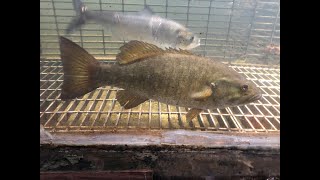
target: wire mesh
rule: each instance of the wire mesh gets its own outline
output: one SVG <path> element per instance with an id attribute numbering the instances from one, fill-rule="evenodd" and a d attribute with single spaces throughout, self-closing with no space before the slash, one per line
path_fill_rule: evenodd
<path id="1" fill-rule="evenodd" d="M 136 12 L 142 10 L 145 4 L 149 5 L 155 13 L 163 17 L 175 20 L 185 25 L 201 38 L 201 45 L 193 50 L 194 53 L 217 58 L 229 61 L 243 61 L 253 63 L 260 63 L 277 64 L 280 60 L 279 55 L 271 53 L 267 50 L 268 45 L 279 45 L 280 41 L 280 0 L 274 0 L 265 1 L 259 0 L 159 0 L 87 0 L 83 0 L 89 10 L 96 11 L 120 11 L 130 13 Z M 58 35 L 66 36 L 65 31 L 68 24 L 75 15 L 72 4 L 72 0 L 40 0 L 40 33 L 42 53 L 43 58 L 57 59 L 59 55 L 58 42 Z M 88 23 L 88 24 L 67 37 L 79 44 L 96 57 L 104 59 L 113 58 L 118 52 L 119 47 L 124 43 L 121 41 L 115 41 L 108 30 L 94 23 Z"/>
<path id="2" fill-rule="evenodd" d="M 79 132 L 105 131 L 137 129 L 191 129 L 192 125 L 187 121 L 185 116 L 187 109 L 182 107 L 172 106 L 154 101 L 150 100 L 132 109 L 127 110 L 123 109 L 117 101 L 115 96 L 117 91 L 121 91 L 121 89 L 109 86 L 102 87 L 77 99 L 62 102 L 59 98 L 63 77 L 61 62 L 56 60 L 42 60 L 40 63 L 40 122 L 48 130 L 58 132 L 74 131 Z M 220 109 L 207 110 L 192 121 L 197 130 L 232 132 L 280 132 L 280 70 L 276 67 L 257 65 L 229 65 L 236 71 L 241 73 L 256 84 L 263 91 L 263 96 L 261 100 L 247 105 Z M 112 63 L 110 60 L 105 63 Z"/>

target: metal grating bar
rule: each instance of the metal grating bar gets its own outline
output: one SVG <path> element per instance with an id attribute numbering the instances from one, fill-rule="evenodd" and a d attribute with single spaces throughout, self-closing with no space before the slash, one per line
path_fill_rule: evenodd
<path id="1" fill-rule="evenodd" d="M 251 18 L 250 25 L 249 23 L 250 29 L 248 35 L 248 42 L 246 43 L 245 54 L 247 54 L 249 44 L 251 36 L 251 35 L 253 28 L 252 28 L 254 21 L 256 17 L 256 11 L 258 3 L 259 2 L 255 1 L 254 10 L 254 12 Z"/>
<path id="2" fill-rule="evenodd" d="M 217 109 L 218 113 L 219 113 L 220 117 L 222 120 L 224 126 L 230 131 L 230 129 L 229 125 L 226 121 L 224 117 L 224 115 L 223 117 L 220 109 Z"/>
<path id="3" fill-rule="evenodd" d="M 159 127 L 161 130 L 162 124 L 161 116 L 162 118 L 161 109 L 161 104 L 162 103 L 158 102 L 158 106 L 159 116 L 158 121 L 159 119 Z M 180 114 L 180 111 L 179 112 Z"/>
<path id="4" fill-rule="evenodd" d="M 166 19 L 168 15 L 168 0 L 166 0 L 165 10 L 166 10 L 165 15 Z"/>
<path id="5" fill-rule="evenodd" d="M 190 12 L 189 14 L 190 6 L 190 1 L 192 0 L 188 0 L 187 13 L 187 17 L 185 26 L 189 27 L 188 26 L 189 22 L 189 18 Z"/>
<path id="6" fill-rule="evenodd" d="M 102 113 L 100 113 L 106 105 L 106 98 L 103 98 L 102 101 L 100 108 L 99 108 L 97 113 L 95 119 L 91 125 L 92 128 L 96 123 L 98 124 L 97 120 L 100 116 L 101 119 L 101 115 L 100 114 Z M 108 88 L 106 91 L 106 96 L 109 96 L 110 92 L 110 91 Z"/>
<path id="7" fill-rule="evenodd" d="M 172 119 L 171 115 L 170 106 L 169 105 L 165 105 L 167 106 L 168 114 L 168 128 L 170 129 L 174 128 L 172 126 L 171 119 Z"/>
<path id="8" fill-rule="evenodd" d="M 142 105 L 140 105 L 139 108 L 138 121 L 139 119 L 138 124 L 139 127 L 141 123 L 142 109 Z"/>
<path id="9" fill-rule="evenodd" d="M 153 101 L 149 100 L 149 104 L 148 115 L 148 127 L 150 130 L 151 118 L 151 114 L 152 110 L 151 105 L 152 107 L 152 102 Z"/>
<path id="10" fill-rule="evenodd" d="M 229 41 L 230 31 L 232 24 L 232 20 L 234 8 L 235 1 L 233 0 L 232 3 L 231 11 L 229 15 L 229 19 L 227 31 L 226 43 L 225 44 L 227 45 Z M 226 57 L 226 53 L 227 49 L 225 49 L 224 52 L 224 57 Z M 230 63 L 230 60 L 229 61 Z"/>
<path id="11" fill-rule="evenodd" d="M 106 50 L 105 43 L 105 36 L 104 29 L 101 29 L 102 34 L 103 46 L 103 54 L 106 55 L 106 51 L 104 50 Z M 100 11 L 102 11 L 102 5 L 101 0 L 99 0 L 99 3 Z"/>
<path id="12" fill-rule="evenodd" d="M 59 27 L 57 22 L 59 22 L 57 20 L 57 16 L 56 12 L 55 3 L 53 0 L 51 0 L 53 11 L 54 20 L 57 34 L 59 37 Z"/>
<path id="13" fill-rule="evenodd" d="M 104 122 L 103 126 L 106 126 L 108 122 L 109 117 L 110 119 L 111 112 L 115 106 L 115 103 L 116 99 L 114 99 L 111 101 L 111 104 L 110 109 L 106 112 L 108 112 Z"/>
<path id="14" fill-rule="evenodd" d="M 180 107 L 178 107 L 179 115 L 179 119 L 178 117 L 179 122 L 178 122 L 180 127 L 183 126 L 182 116 L 184 116 L 182 114 L 184 113 L 181 113 L 181 111 Z M 187 123 L 187 122 L 186 121 L 186 123 Z"/>
<path id="15" fill-rule="evenodd" d="M 208 120 L 209 122 L 208 123 L 210 124 L 210 128 L 212 127 L 215 129 L 213 130 L 218 130 L 219 127 L 217 121 L 214 117 L 213 115 L 212 117 L 212 112 L 211 114 L 210 110 L 208 110 L 209 119 Z"/>
<path id="16" fill-rule="evenodd" d="M 277 22 L 279 18 L 280 12 L 280 2 L 278 5 L 278 11 L 274 24 L 273 22 L 272 34 L 270 38 L 270 44 L 274 43 L 273 42 L 273 40 L 274 34 L 276 30 L 275 31 L 277 23 Z"/>
<path id="17" fill-rule="evenodd" d="M 205 38 L 204 51 L 204 56 L 208 55 L 207 54 L 207 47 L 208 33 L 209 27 L 210 17 L 211 13 L 212 3 L 213 0 L 210 1 L 209 11 L 208 15 L 207 26 L 205 34 Z"/>
<path id="18" fill-rule="evenodd" d="M 124 12 L 124 0 L 122 0 L 122 12 Z"/>
<path id="19" fill-rule="evenodd" d="M 251 65 L 230 65 L 234 70 L 245 75 L 250 80 L 254 82 L 263 91 L 263 97 L 260 101 L 243 106 L 232 107 L 223 109 L 208 110 L 204 112 L 190 123 L 186 121 L 185 116 L 186 112 L 185 108 L 175 107 L 150 100 L 142 104 L 138 107 L 128 110 L 124 110 L 115 99 L 116 92 L 122 90 L 109 86 L 99 88 L 95 91 L 75 100 L 64 102 L 59 99 L 60 89 L 62 82 L 62 67 L 60 61 L 41 61 L 40 76 L 40 91 L 42 94 L 40 97 L 40 119 L 45 128 L 51 131 L 62 132 L 74 131 L 83 132 L 123 130 L 134 129 L 192 129 L 192 122 L 197 130 L 231 132 L 254 132 L 258 133 L 263 132 L 280 132 L 280 92 L 279 83 L 280 72 L 279 68 L 271 68 L 267 66 L 258 67 Z M 57 94 L 53 98 L 52 94 Z"/>
<path id="20" fill-rule="evenodd" d="M 249 124 L 250 127 L 243 128 L 245 129 L 254 130 L 252 131 L 257 132 L 256 128 L 254 127 L 252 123 L 248 118 L 249 117 L 245 116 L 245 112 L 244 114 L 242 107 L 238 107 L 239 110 L 241 114 L 246 121 L 243 122 Z"/>

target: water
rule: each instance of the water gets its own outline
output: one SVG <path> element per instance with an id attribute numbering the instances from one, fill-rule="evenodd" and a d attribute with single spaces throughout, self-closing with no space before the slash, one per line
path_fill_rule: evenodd
<path id="1" fill-rule="evenodd" d="M 271 44 L 279 45 L 280 41 L 280 27 L 279 4 L 279 0 L 266 1 L 244 0 L 221 0 L 217 1 L 203 0 L 150 0 L 146 1 L 134 0 L 115 0 L 111 1 L 101 0 L 85 0 L 84 2 L 87 6 L 89 10 L 106 10 L 133 13 L 142 10 L 146 2 L 156 14 L 175 20 L 189 28 L 201 38 L 201 46 L 192 50 L 194 53 L 232 62 L 241 62 L 259 64 L 279 64 L 280 59 L 278 55 L 266 51 L 267 46 Z M 65 28 L 75 14 L 71 0 L 56 0 L 48 1 L 40 0 L 40 32 L 42 52 L 43 58 L 59 58 L 58 39 L 58 35 L 64 35 Z M 115 40 L 110 32 L 97 24 L 91 23 L 67 37 L 80 45 L 96 57 L 102 59 L 114 59 L 115 55 L 119 52 L 118 48 L 123 44 L 123 42 Z"/>

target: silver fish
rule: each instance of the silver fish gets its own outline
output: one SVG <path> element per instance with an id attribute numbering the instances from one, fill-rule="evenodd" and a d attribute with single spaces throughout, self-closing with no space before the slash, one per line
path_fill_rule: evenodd
<path id="1" fill-rule="evenodd" d="M 66 31 L 66 34 L 69 34 L 73 31 L 79 28 L 83 25 L 90 21 L 103 25 L 112 32 L 112 36 L 118 39 L 126 41 L 133 40 L 137 40 L 153 44 L 161 48 L 178 48 L 187 50 L 192 49 L 200 45 L 200 39 L 192 32 L 187 28 L 175 21 L 163 18 L 159 16 L 154 14 L 151 9 L 147 5 L 142 11 L 132 14 L 127 14 L 115 12 L 107 11 L 101 12 L 89 11 L 87 7 L 79 0 L 73 0 L 73 5 L 76 12 L 76 16 L 69 24 Z"/>

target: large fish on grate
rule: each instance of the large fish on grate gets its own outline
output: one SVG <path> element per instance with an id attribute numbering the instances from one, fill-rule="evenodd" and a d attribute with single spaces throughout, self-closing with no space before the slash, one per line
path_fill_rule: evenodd
<path id="1" fill-rule="evenodd" d="M 191 49 L 196 47 L 200 45 L 200 39 L 193 33 L 188 29 L 182 25 L 172 20 L 166 19 L 154 14 L 151 9 L 147 6 L 141 11 L 137 13 L 132 14 L 128 14 L 108 11 L 101 12 L 89 11 L 85 5 L 79 0 L 74 0 L 73 5 L 76 12 L 76 16 L 69 24 L 67 28 L 66 33 L 68 34 L 90 21 L 100 24 L 106 27 L 111 30 L 113 37 L 120 40 L 138 40 L 157 45 L 159 47 L 163 48 L 168 47 L 186 49 Z"/>
<path id="2" fill-rule="evenodd" d="M 126 110 L 135 107 L 144 102 L 151 99 L 167 104 L 191 108 L 187 114 L 187 119 L 191 119 L 197 116 L 202 110 L 220 108 L 245 104 L 258 100 L 261 96 L 259 88 L 235 71 L 224 64 L 208 58 L 194 55 L 185 50 L 168 49 L 164 50 L 154 45 L 138 41 L 131 41 L 120 48 L 121 52 L 116 57 L 117 63 L 113 64 L 99 62 L 91 55 L 81 47 L 64 37 L 60 37 L 60 47 L 64 76 L 60 99 L 64 100 L 76 98 L 84 95 L 102 86 L 110 85 L 125 89 L 118 92 L 116 96 L 117 100 Z"/>

